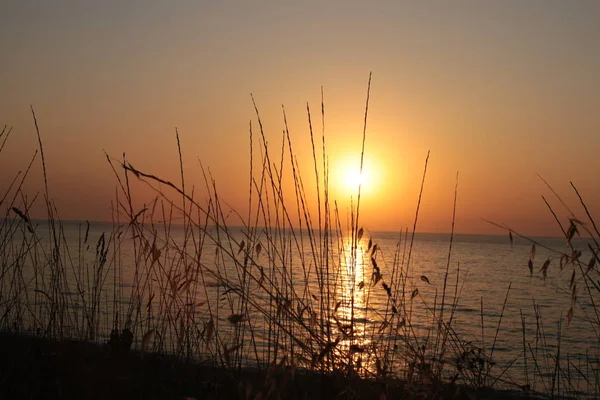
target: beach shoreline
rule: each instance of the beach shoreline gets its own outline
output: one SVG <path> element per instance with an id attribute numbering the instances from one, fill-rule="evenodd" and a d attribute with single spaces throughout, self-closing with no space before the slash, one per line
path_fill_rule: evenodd
<path id="1" fill-rule="evenodd" d="M 355 399 L 437 398 L 446 399 L 493 399 L 534 398 L 522 392 L 505 390 L 469 388 L 461 385 L 444 384 L 440 387 L 425 383 L 413 384 L 397 379 L 365 379 L 351 374 L 331 373 L 295 369 L 289 366 L 273 366 L 264 369 L 252 368 L 228 368 L 211 363 L 186 362 L 173 355 L 154 353 L 143 354 L 136 350 L 127 351 L 121 354 L 111 354 L 109 346 L 82 341 L 46 339 L 24 334 L 1 332 L 0 337 L 0 352 L 3 356 L 0 371 L 0 397 L 8 399 L 30 398 L 61 399 L 137 399 L 328 399 L 332 398 Z"/>

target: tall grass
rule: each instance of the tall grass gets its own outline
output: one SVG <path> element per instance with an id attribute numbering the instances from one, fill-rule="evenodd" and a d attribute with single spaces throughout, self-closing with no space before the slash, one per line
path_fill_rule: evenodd
<path id="1" fill-rule="evenodd" d="M 542 200 L 562 233 L 564 240 L 564 247 L 549 247 L 537 240 L 526 236 L 504 225 L 489 222 L 507 231 L 512 244 L 514 235 L 530 241 L 531 248 L 527 262 L 530 274 L 539 274 L 545 282 L 550 269 L 558 270 L 570 277 L 565 281 L 553 283 L 556 289 L 556 294 L 564 299 L 566 313 L 556 322 L 556 328 L 544 326 L 540 304 L 533 300 L 533 307 L 535 320 L 534 329 L 527 329 L 525 317 L 523 320 L 523 350 L 522 355 L 525 366 L 525 382 L 523 388 L 527 390 L 538 390 L 555 397 L 566 395 L 575 397 L 584 396 L 597 398 L 600 394 L 600 383 L 597 372 L 599 363 L 598 345 L 600 345 L 600 315 L 598 307 L 600 303 L 599 257 L 600 247 L 600 233 L 586 202 L 574 183 L 569 183 L 578 200 L 583 216 L 576 215 L 549 183 L 538 175 L 556 199 L 567 216 L 566 221 L 560 219 L 557 211 L 543 195 Z M 583 323 L 595 339 L 596 345 L 589 348 L 584 355 L 573 357 L 564 349 L 561 340 L 564 333 L 575 319 Z M 547 257 L 540 259 L 536 255 L 538 248 L 546 251 Z"/>
<path id="2" fill-rule="evenodd" d="M 0 223 L 0 328 L 5 331 L 29 333 L 52 339 L 70 338 L 104 344 L 115 354 L 134 349 L 175 354 L 183 361 L 206 362 L 240 374 L 250 366 L 266 374 L 264 387 L 252 389 L 269 398 L 280 390 L 271 378 L 277 370 L 293 377 L 297 370 L 343 377 L 352 392 L 354 381 L 367 378 L 382 383 L 380 391 L 385 394 L 389 383 L 400 378 L 408 395 L 448 396 L 447 389 L 461 383 L 472 389 L 511 383 L 503 377 L 509 366 L 498 366 L 494 361 L 494 352 L 510 290 L 509 286 L 493 339 L 484 334 L 484 302 L 481 298 L 481 338 L 476 342 L 462 338 L 453 327 L 464 279 L 452 255 L 458 187 L 457 174 L 450 239 L 443 283 L 437 288 L 426 275 L 416 275 L 412 266 L 413 250 L 429 157 L 425 161 L 412 229 L 400 229 L 396 249 L 381 249 L 360 222 L 361 186 L 349 213 L 349 225 L 343 224 L 338 207 L 330 192 L 326 145 L 325 105 L 321 92 L 321 137 L 315 135 L 311 111 L 307 104 L 307 121 L 312 153 L 312 173 L 302 173 L 283 108 L 284 131 L 276 150 L 268 145 L 258 106 L 252 98 L 256 114 L 249 126 L 248 212 L 244 216 L 228 206 L 219 195 L 218 183 L 202 165 L 204 201 L 187 183 L 183 157 L 185 147 L 176 131 L 181 181 L 175 184 L 154 173 L 138 170 L 129 159 L 106 156 L 117 182 L 112 221 L 107 232 L 90 232 L 90 223 L 80 223 L 76 249 L 49 194 L 41 133 L 32 107 L 45 183 L 43 200 L 27 197 L 22 186 L 37 158 L 37 152 L 23 173 L 18 172 L 1 199 L 5 214 Z M 570 285 L 572 306 L 567 316 L 569 323 L 577 313 L 588 314 L 595 331 L 599 331 L 597 266 L 600 235 L 582 200 L 591 228 L 573 215 L 564 233 L 572 253 L 557 251 L 539 271 L 545 274 L 551 262 L 574 270 Z M 579 366 L 558 352 L 549 355 L 541 314 L 537 308 L 535 338 L 527 337 L 523 318 L 523 356 L 526 374 L 522 390 L 557 395 L 580 374 L 597 393 L 600 386 L 592 356 Z M 154 188 L 156 197 L 142 208 L 135 206 L 131 180 L 140 180 Z M 589 262 L 582 261 L 582 251 L 571 246 L 571 239 L 583 229 L 592 237 Z M 47 221 L 30 220 L 29 211 L 34 201 L 45 201 Z M 361 149 L 361 174 L 367 137 L 367 124 L 371 81 L 369 76 Z M 11 131 L 6 126 L 0 136 L 2 149 Z M 417 305 L 426 311 L 426 321 L 415 311 Z M 316 187 L 316 205 L 313 194 L 306 187 Z M 530 266 L 535 260 L 535 246 L 531 253 Z M 583 302 L 577 287 L 588 297 Z M 312 176 L 314 186 L 303 179 Z"/>

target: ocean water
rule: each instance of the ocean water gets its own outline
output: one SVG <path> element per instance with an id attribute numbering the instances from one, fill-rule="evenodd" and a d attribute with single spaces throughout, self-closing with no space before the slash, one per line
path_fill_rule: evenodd
<path id="1" fill-rule="evenodd" d="M 516 237 L 511 244 L 508 235 L 454 235 L 450 253 L 450 234 L 415 234 L 365 231 L 354 252 L 351 236 L 339 233 L 327 240 L 317 232 L 243 228 L 185 230 L 180 226 L 154 225 L 138 230 L 127 224 L 115 227 L 106 223 L 64 222 L 56 229 L 56 243 L 45 222 L 34 222 L 31 233 L 23 224 L 6 226 L 2 236 L 10 240 L 0 281 L 3 327 L 28 331 L 59 330 L 60 334 L 106 342 L 112 329 L 132 328 L 137 346 L 148 331 L 154 334 L 145 345 L 155 350 L 191 354 L 198 359 L 215 358 L 229 362 L 230 354 L 254 362 L 269 362 L 284 355 L 302 362 L 301 341 L 319 349 L 310 331 L 329 318 L 329 340 L 339 339 L 335 351 L 354 348 L 367 370 L 376 366 L 367 354 L 395 344 L 396 368 L 410 368 L 406 353 L 422 350 L 423 360 L 431 360 L 440 344 L 440 327 L 447 327 L 445 358 L 450 371 L 457 371 L 457 365 L 485 353 L 497 386 L 528 385 L 533 389 L 546 393 L 561 380 L 563 393 L 578 394 L 598 390 L 584 378 L 596 375 L 600 323 L 593 302 L 599 300 L 598 290 L 582 278 L 584 271 L 597 283 L 597 266 L 586 272 L 591 255 L 586 238 L 575 238 L 571 245 L 580 251 L 581 271 L 577 263 L 562 259 L 560 252 L 570 255 L 573 251 L 561 238 L 531 238 L 537 242 L 533 256 L 531 241 Z M 540 270 L 546 260 L 550 260 L 546 277 Z M 391 304 L 395 304 L 397 315 L 391 319 Z M 281 333 L 292 332 L 298 343 Z M 61 304 L 53 309 L 47 304 Z M 19 266 L 19 275 L 12 273 Z"/>

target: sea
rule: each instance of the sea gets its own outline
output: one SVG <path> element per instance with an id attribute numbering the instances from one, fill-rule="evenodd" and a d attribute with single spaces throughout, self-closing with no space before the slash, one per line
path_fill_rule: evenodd
<path id="1" fill-rule="evenodd" d="M 218 357 L 226 362 L 237 353 L 249 363 L 272 362 L 275 357 L 285 357 L 288 363 L 311 337 L 314 327 L 328 317 L 331 327 L 322 352 L 352 350 L 354 360 L 393 345 L 398 354 L 396 368 L 424 371 L 424 366 L 409 362 L 405 354 L 417 352 L 433 363 L 442 340 L 446 345 L 443 356 L 451 374 L 475 376 L 478 370 L 490 371 L 495 386 L 584 397 L 598 392 L 598 362 L 600 334 L 598 265 L 591 261 L 594 240 L 576 235 L 568 244 L 565 238 L 536 237 L 524 238 L 516 234 L 482 235 L 365 231 L 355 232 L 277 229 L 265 227 L 243 228 L 169 224 L 141 225 L 72 221 L 56 224 L 54 231 L 45 221 L 3 221 L 3 268 L 0 280 L 1 327 L 44 335 L 44 329 L 107 344 L 112 331 L 133 330 L 135 346 L 150 350 L 194 354 L 199 360 Z M 289 331 L 301 341 L 276 337 Z M 315 363 L 298 355 L 298 363 Z M 280 339 L 281 351 L 272 347 Z"/>

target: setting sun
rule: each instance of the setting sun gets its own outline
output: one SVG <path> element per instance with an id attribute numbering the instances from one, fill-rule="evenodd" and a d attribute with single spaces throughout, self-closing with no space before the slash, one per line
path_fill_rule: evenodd
<path id="1" fill-rule="evenodd" d="M 346 189 L 350 192 L 356 192 L 362 183 L 361 189 L 368 185 L 369 180 L 369 176 L 368 172 L 363 168 L 362 174 L 360 170 L 360 166 L 352 166 L 347 168 L 344 172 L 344 177 L 343 182 Z"/>
<path id="2" fill-rule="evenodd" d="M 336 178 L 336 190 L 339 196 L 344 197 L 354 197 L 358 194 L 359 186 L 362 194 L 369 193 L 375 193 L 380 191 L 378 178 L 382 173 L 382 167 L 377 163 L 366 153 L 363 161 L 362 174 L 360 164 L 360 154 L 346 154 L 341 156 L 336 160 L 332 170 Z"/>

